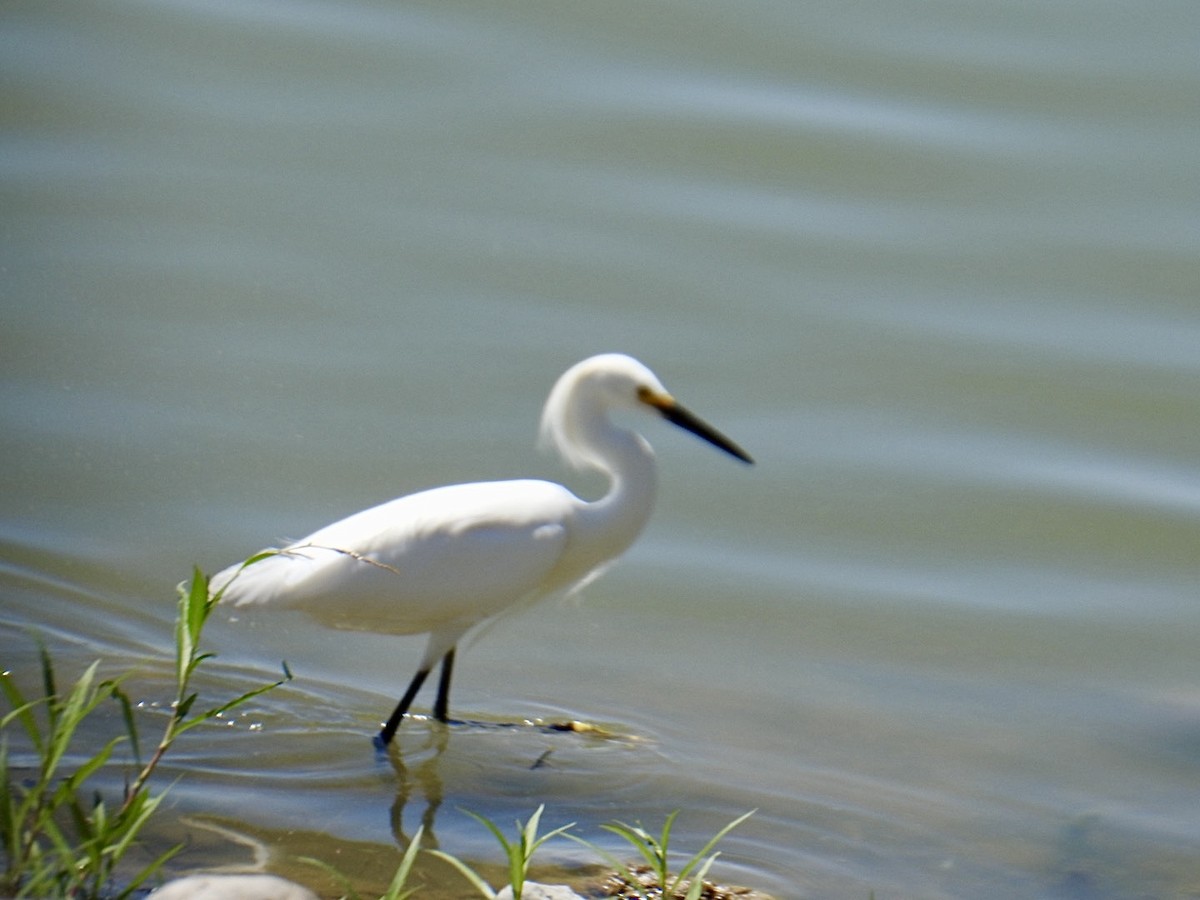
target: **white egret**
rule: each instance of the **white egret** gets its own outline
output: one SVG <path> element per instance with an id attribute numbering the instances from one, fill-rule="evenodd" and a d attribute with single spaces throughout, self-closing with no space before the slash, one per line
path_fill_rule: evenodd
<path id="1" fill-rule="evenodd" d="M 611 411 L 650 410 L 748 464 L 753 460 L 737 445 L 679 405 L 647 367 L 627 355 L 604 354 L 581 361 L 561 376 L 550 393 L 541 419 L 541 438 L 576 469 L 597 471 L 609 479 L 608 491 L 599 499 L 588 503 L 559 484 L 535 479 L 460 484 L 421 491 L 354 514 L 247 566 L 232 565 L 210 580 L 213 593 L 223 589 L 222 602 L 236 606 L 297 609 L 334 628 L 397 634 L 430 634 L 418 670 L 376 740 L 388 744 L 430 671 L 440 660 L 441 668 L 433 716 L 446 722 L 449 690 L 457 643 L 473 626 L 552 594 L 574 590 L 594 578 L 632 544 L 652 511 L 657 485 L 653 450 L 641 435 L 612 423 Z"/>

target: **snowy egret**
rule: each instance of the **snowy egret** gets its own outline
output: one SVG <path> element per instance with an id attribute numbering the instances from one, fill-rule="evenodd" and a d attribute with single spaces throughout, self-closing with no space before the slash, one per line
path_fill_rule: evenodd
<path id="1" fill-rule="evenodd" d="M 598 501 L 584 501 L 559 484 L 535 479 L 461 484 L 421 491 L 354 514 L 247 566 L 233 565 L 211 579 L 212 592 L 224 590 L 221 601 L 235 606 L 298 609 L 334 628 L 397 634 L 430 634 L 417 671 L 377 738 L 380 745 L 388 744 L 434 665 L 442 664 L 433 715 L 446 722 L 449 690 L 457 643 L 472 627 L 547 596 L 578 589 L 597 576 L 633 543 L 652 510 L 657 483 L 653 450 L 640 434 L 612 423 L 611 411 L 647 410 L 696 435 L 743 462 L 753 462 L 736 444 L 678 404 L 648 367 L 622 354 L 604 354 L 581 361 L 563 374 L 552 389 L 541 417 L 541 438 L 573 468 L 600 472 L 610 481 L 607 492 Z"/>

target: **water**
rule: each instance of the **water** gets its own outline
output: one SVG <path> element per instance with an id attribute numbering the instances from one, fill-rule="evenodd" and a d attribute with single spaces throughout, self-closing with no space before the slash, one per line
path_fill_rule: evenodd
<path id="1" fill-rule="evenodd" d="M 168 698 L 173 587 L 195 563 L 209 570 L 377 501 L 436 483 L 562 472 L 531 449 L 539 408 L 555 376 L 585 354 L 618 348 L 644 359 L 685 402 L 744 445 L 760 463 L 747 471 L 692 440 L 647 423 L 664 468 L 659 510 L 635 550 L 581 599 L 503 623 L 461 656 L 454 708 L 478 719 L 579 718 L 613 730 L 621 740 L 483 728 L 454 729 L 443 746 L 420 724 L 403 733 L 404 771 L 377 762 L 366 739 L 411 673 L 420 642 L 325 632 L 303 620 L 215 622 L 208 638 L 220 655 L 201 686 L 215 698 L 272 678 L 285 658 L 298 678 L 226 726 L 188 734 L 169 770 L 183 777 L 160 827 L 239 860 L 245 853 L 178 820 L 206 815 L 270 843 L 282 868 L 290 854 L 335 847 L 361 871 L 395 864 L 393 846 L 426 817 L 447 850 L 488 863 L 496 851 L 462 807 L 508 822 L 546 802 L 548 826 L 574 820 L 589 838 L 611 817 L 655 823 L 680 807 L 679 846 L 694 848 L 743 809 L 760 811 L 726 841 L 718 875 L 787 897 L 1188 897 L 1200 886 L 1200 611 L 1195 590 L 1200 528 L 1200 369 L 1197 8 L 1191 2 L 918 4 L 889 0 L 836 4 L 396 4 L 357 2 L 8 4 L 0 24 L 4 132 L 0 142 L 0 448 L 0 586 L 4 666 L 31 672 L 33 627 L 68 669 L 102 656 L 111 672 L 138 661 L 134 685 L 148 704 Z M 549 848 L 547 862 L 580 858 L 575 847 Z"/>

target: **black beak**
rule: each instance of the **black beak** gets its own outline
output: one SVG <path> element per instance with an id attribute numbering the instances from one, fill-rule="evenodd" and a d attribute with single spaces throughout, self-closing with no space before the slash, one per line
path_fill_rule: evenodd
<path id="1" fill-rule="evenodd" d="M 666 420 L 690 432 L 746 464 L 753 464 L 753 459 L 730 439 L 677 403 L 671 402 L 663 404 L 654 404 Z"/>

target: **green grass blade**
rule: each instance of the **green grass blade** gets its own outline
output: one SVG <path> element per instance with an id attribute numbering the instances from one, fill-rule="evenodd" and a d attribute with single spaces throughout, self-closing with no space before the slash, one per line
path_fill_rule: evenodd
<path id="1" fill-rule="evenodd" d="M 40 756 L 43 746 L 43 737 L 33 712 L 35 708 L 46 703 L 46 699 L 42 698 L 22 703 L 13 707 L 8 714 L 0 718 L 0 729 L 6 728 L 14 721 L 19 721 L 34 745 L 34 749 Z"/>
<path id="2" fill-rule="evenodd" d="M 580 844 L 601 857 L 607 865 L 624 878 L 628 883 L 632 884 L 636 876 L 631 867 L 617 857 L 601 847 L 575 834 L 565 833 L 564 836 Z"/>
<path id="3" fill-rule="evenodd" d="M 688 872 L 697 865 L 699 861 L 706 857 L 719 841 L 723 839 L 727 834 L 755 813 L 758 810 L 750 810 L 728 823 L 709 840 L 700 851 L 693 856 L 680 872 L 679 878 L 685 877 Z"/>
<path id="4" fill-rule="evenodd" d="M 495 900 L 496 892 L 476 873 L 468 866 L 460 860 L 452 855 L 443 851 L 430 849 L 428 853 L 450 864 L 459 871 L 478 892 L 488 900 Z"/>
<path id="5" fill-rule="evenodd" d="M 43 757 L 43 777 L 49 780 L 53 778 L 81 721 L 97 705 L 91 701 L 92 686 L 99 663 L 98 661 L 91 664 L 79 678 L 64 702 L 60 703 L 52 701 L 47 708 L 52 711 L 49 736 Z"/>
<path id="6" fill-rule="evenodd" d="M 194 567 L 192 580 L 188 594 L 187 614 L 186 619 L 188 632 L 192 640 L 193 645 L 197 644 L 209 611 L 210 602 L 208 587 L 208 578 L 198 567 Z"/>
<path id="7" fill-rule="evenodd" d="M 204 713 L 200 720 L 206 720 L 218 716 L 231 709 L 241 705 L 248 701 L 277 688 L 291 681 L 293 676 L 285 661 L 282 665 L 284 676 L 278 680 L 245 693 L 234 699 L 227 702 Z"/>
<path id="8" fill-rule="evenodd" d="M 704 882 L 710 868 L 720 854 L 718 852 L 709 857 L 697 871 L 692 879 L 687 892 L 685 896 L 685 900 L 699 900 L 701 894 L 704 888 Z"/>
<path id="9" fill-rule="evenodd" d="M 666 816 L 658 843 L 660 851 L 665 855 L 669 844 L 670 835 L 675 821 L 678 816 L 680 811 L 676 809 Z"/>
<path id="10" fill-rule="evenodd" d="M 356 892 L 347 876 L 335 867 L 317 858 L 305 856 L 295 858 L 299 862 L 317 867 L 338 882 L 344 893 L 344 900 L 361 900 L 360 895 Z"/>
<path id="11" fill-rule="evenodd" d="M 147 865 L 126 882 L 123 889 L 115 896 L 114 900 L 126 900 L 136 893 L 141 894 L 140 889 L 145 882 L 154 876 L 176 855 L 186 846 L 183 842 L 169 849 Z"/>
<path id="12" fill-rule="evenodd" d="M 0 687 L 9 703 L 11 710 L 0 721 L 0 728 L 7 728 L 12 721 L 19 721 L 33 744 L 39 756 L 43 753 L 43 736 L 33 711 L 35 707 L 48 702 L 50 696 L 32 700 L 27 700 L 13 678 L 11 672 L 6 671 L 0 674 Z"/>
<path id="13" fill-rule="evenodd" d="M 659 838 L 654 847 L 657 863 L 657 873 L 659 885 L 664 889 L 664 893 L 668 893 L 667 888 L 670 875 L 669 852 L 670 835 L 675 821 L 679 814 L 678 809 L 668 814 L 665 819 Z M 674 885 L 678 883 L 679 875 L 671 886 L 669 894 L 674 895 Z"/>
<path id="14" fill-rule="evenodd" d="M 158 809 L 165 797 L 165 793 L 152 796 L 145 792 L 138 794 L 134 801 L 122 810 L 122 832 L 111 848 L 115 858 L 120 858 L 132 844 L 149 818 Z"/>
<path id="15" fill-rule="evenodd" d="M 539 823 L 545 808 L 545 804 L 541 804 L 530 817 L 522 829 L 520 822 L 516 823 L 521 831 L 521 838 L 523 847 L 527 848 L 535 842 Z"/>
<path id="16" fill-rule="evenodd" d="M 508 852 L 509 882 L 514 900 L 521 900 L 529 862 L 537 845 L 537 830 L 545 805 L 541 804 L 523 826 L 519 819 L 516 823 L 519 838 L 516 847 Z"/>
<path id="17" fill-rule="evenodd" d="M 113 682 L 110 689 L 112 697 L 117 700 L 121 708 L 125 730 L 131 749 L 135 766 L 140 769 L 143 764 L 141 756 L 139 735 L 135 719 L 132 702 L 128 696 L 120 687 L 118 682 Z"/>
<path id="18" fill-rule="evenodd" d="M 463 810 L 468 814 L 485 826 L 493 835 L 501 845 L 506 855 L 510 855 L 514 848 L 500 829 L 495 824 L 485 817 L 469 810 Z"/>
<path id="19" fill-rule="evenodd" d="M 558 827 L 536 839 L 533 844 L 529 849 L 528 857 L 533 855 L 531 854 L 549 840 L 560 835 L 567 836 L 570 829 L 574 827 L 576 823 L 572 822 L 562 826 Z"/>
<path id="20" fill-rule="evenodd" d="M 216 593 L 212 594 L 211 598 L 209 602 L 210 606 L 215 605 L 220 602 L 224 595 L 226 590 L 241 573 L 246 568 L 260 561 L 280 554 L 281 551 L 274 549 L 260 551 L 260 552 L 246 559 L 239 567 L 233 578 L 229 579 Z M 207 597 L 208 582 L 206 578 L 205 588 Z"/>
<path id="21" fill-rule="evenodd" d="M 47 648 L 39 639 L 38 644 L 43 684 L 43 696 L 52 701 L 48 706 L 51 725 L 53 725 L 55 713 L 53 700 L 58 694 L 56 686 L 52 663 Z"/>
<path id="22" fill-rule="evenodd" d="M 270 683 L 239 696 L 219 706 L 208 710 L 191 719 L 183 721 L 196 698 L 195 694 L 189 696 L 184 705 L 180 706 L 182 710 L 176 732 L 176 736 L 216 717 L 290 681 L 293 676 L 284 662 L 285 676 L 276 682 Z"/>
<path id="23" fill-rule="evenodd" d="M 17 806 L 15 794 L 16 786 L 11 783 L 9 773 L 7 739 L 3 737 L 0 741 L 0 837 L 3 841 L 3 851 L 6 858 L 10 861 L 14 860 L 16 855 L 18 826 Z M 4 879 L 0 878 L 0 886 Z"/>
<path id="24" fill-rule="evenodd" d="M 625 839 L 645 860 L 648 866 L 657 872 L 659 868 L 658 857 L 653 848 L 652 841 L 644 830 L 619 822 L 601 825 L 601 827 Z"/>
<path id="25" fill-rule="evenodd" d="M 186 690 L 187 683 L 198 662 L 197 649 L 200 634 L 207 616 L 209 605 L 207 576 L 197 567 L 193 567 L 192 579 L 187 588 L 180 584 L 178 612 L 176 619 L 176 670 L 177 694 L 182 695 Z"/>
<path id="26" fill-rule="evenodd" d="M 381 900 L 401 900 L 413 894 L 415 889 L 404 892 L 404 888 L 419 851 L 425 826 L 420 826 L 412 837 L 393 878 Z"/>
<path id="27" fill-rule="evenodd" d="M 88 778 L 106 764 L 110 759 L 117 744 L 125 739 L 121 736 L 113 738 L 91 757 L 82 763 L 65 779 L 61 783 L 59 790 L 68 793 L 73 793 L 81 789 Z"/>

